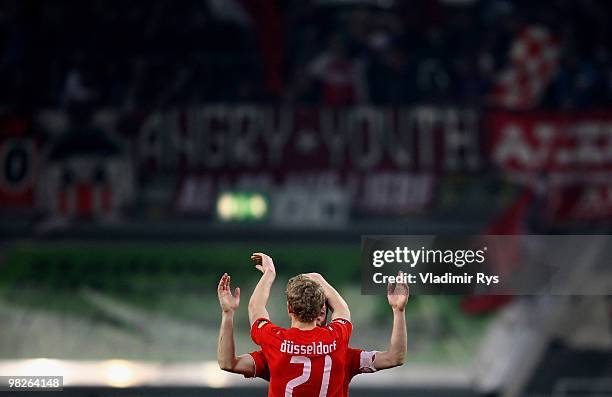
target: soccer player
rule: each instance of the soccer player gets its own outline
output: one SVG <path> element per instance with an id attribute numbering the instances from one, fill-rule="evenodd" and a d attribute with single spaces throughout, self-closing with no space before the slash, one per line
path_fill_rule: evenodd
<path id="1" fill-rule="evenodd" d="M 303 274 L 295 276 L 288 281 L 286 290 L 288 314 L 291 320 L 291 328 L 287 329 L 274 325 L 270 320 L 266 307 L 271 287 L 276 275 L 272 259 L 265 254 L 257 253 L 251 257 L 256 263 L 256 268 L 262 272 L 262 276 L 252 294 L 248 308 L 252 340 L 260 346 L 268 364 L 270 375 L 269 397 L 308 397 L 312 396 L 327 397 L 342 397 L 348 343 L 352 330 L 348 305 L 336 290 L 324 280 L 317 281 Z M 324 305 L 326 298 L 332 311 L 331 322 L 327 327 L 317 327 L 315 322 Z"/>
<path id="2" fill-rule="evenodd" d="M 368 373 L 395 367 L 403 364 L 407 348 L 407 338 L 404 311 L 409 295 L 408 285 L 404 284 L 388 285 L 388 301 L 393 310 L 393 327 L 388 350 L 383 352 L 371 351 L 349 348 L 345 366 L 345 376 L 343 388 L 344 396 L 348 396 L 348 386 L 351 379 L 356 375 L 362 373 Z M 269 369 L 265 357 L 261 351 L 253 352 L 236 357 L 233 333 L 233 316 L 239 305 L 239 288 L 232 294 L 230 286 L 230 277 L 225 273 L 219 282 L 218 295 L 222 311 L 222 318 L 219 337 L 218 354 L 218 362 L 221 368 L 226 371 L 241 374 L 246 377 L 259 377 L 266 380 L 270 379 Z M 325 326 L 326 312 L 325 306 L 316 321 L 317 326 Z M 315 274 L 309 276 L 316 278 L 322 276 Z"/>
<path id="3" fill-rule="evenodd" d="M 387 351 L 382 352 L 372 351 L 366 351 L 349 347 L 345 368 L 344 397 L 348 396 L 348 389 L 349 383 L 356 374 L 369 373 L 402 365 L 407 351 L 407 337 L 404 310 L 409 297 L 409 290 L 407 284 L 398 284 L 394 285 L 389 285 L 387 298 L 393 312 L 393 327 Z M 232 295 L 230 275 L 224 274 L 221 279 L 218 288 L 218 294 L 222 315 L 217 356 L 219 365 L 221 369 L 229 372 L 241 374 L 246 378 L 257 377 L 269 381 L 270 377 L 268 366 L 262 351 L 256 351 L 236 357 L 233 333 L 233 322 L 234 312 L 238 309 L 240 298 L 238 287 Z M 318 326 L 324 326 L 326 321 L 326 311 L 325 306 L 316 322 Z"/>

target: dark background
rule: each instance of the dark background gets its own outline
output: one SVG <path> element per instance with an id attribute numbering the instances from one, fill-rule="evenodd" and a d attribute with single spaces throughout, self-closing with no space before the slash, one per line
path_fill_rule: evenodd
<path id="1" fill-rule="evenodd" d="M 248 259 L 253 250 L 270 253 L 280 272 L 269 307 L 280 324 L 285 318 L 283 282 L 296 273 L 319 271 L 340 289 L 353 309 L 353 346 L 381 350 L 386 346 L 391 321 L 385 298 L 360 295 L 360 241 L 365 234 L 521 235 L 521 242 L 508 247 L 503 266 L 520 264 L 532 234 L 609 234 L 612 223 L 612 58 L 611 3 L 595 0 L 514 1 L 370 0 L 326 0 L 44 1 L 0 0 L 0 374 L 65 371 L 67 385 L 99 389 L 68 389 L 63 396 L 236 394 L 265 395 L 264 387 L 216 370 L 215 356 L 219 316 L 214 289 L 224 271 L 244 290 L 235 328 L 239 354 L 256 348 L 248 339 L 245 301 L 258 278 Z M 601 260 L 601 248 L 594 239 L 588 248 L 576 247 L 576 272 L 565 297 L 485 296 L 412 296 L 408 305 L 409 354 L 404 367 L 358 378 L 350 395 L 611 395 L 612 311 L 608 295 L 611 265 Z M 122 389 L 113 389 L 112 365 L 133 369 Z M 160 371 L 147 378 L 143 368 L 158 363 L 187 367 L 177 372 Z"/>

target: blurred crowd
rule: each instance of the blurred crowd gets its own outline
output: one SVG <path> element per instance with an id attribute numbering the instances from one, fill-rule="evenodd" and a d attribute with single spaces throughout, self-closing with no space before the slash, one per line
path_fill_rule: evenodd
<path id="1" fill-rule="evenodd" d="M 491 105 L 490 96 L 501 71 L 507 66 L 510 46 L 519 31 L 529 24 L 547 27 L 559 42 L 560 60 L 536 105 L 541 108 L 576 109 L 604 107 L 612 103 L 612 29 L 607 19 L 612 13 L 612 3 L 605 0 L 561 0 L 541 1 L 519 0 L 461 1 L 409 0 L 344 1 L 324 0 L 165 0 L 145 1 L 71 0 L 43 1 L 1 0 L 0 13 L 0 107 L 60 108 L 75 102 L 124 109 L 137 109 L 209 102 L 276 102 L 341 106 L 358 104 L 401 105 L 416 103 Z"/>

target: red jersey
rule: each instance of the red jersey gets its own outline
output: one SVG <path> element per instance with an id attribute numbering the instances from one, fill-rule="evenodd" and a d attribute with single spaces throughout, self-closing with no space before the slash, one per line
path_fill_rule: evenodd
<path id="1" fill-rule="evenodd" d="M 348 392 L 349 384 L 353 377 L 358 374 L 376 372 L 376 369 L 373 364 L 377 351 L 366 351 L 348 347 L 345 367 L 345 373 L 343 389 L 343 397 L 348 397 Z M 251 352 L 249 354 L 253 360 L 255 369 L 254 376 L 269 381 L 270 377 L 269 369 L 263 352 L 261 350 L 257 351 Z"/>
<path id="2" fill-rule="evenodd" d="M 295 328 L 284 329 L 273 324 L 267 319 L 263 318 L 255 321 L 251 329 L 251 336 L 254 342 L 262 347 L 262 351 L 268 365 L 270 376 L 269 397 L 343 397 L 348 344 L 352 329 L 352 324 L 346 319 L 336 319 L 324 327 L 317 327 L 306 331 Z"/>

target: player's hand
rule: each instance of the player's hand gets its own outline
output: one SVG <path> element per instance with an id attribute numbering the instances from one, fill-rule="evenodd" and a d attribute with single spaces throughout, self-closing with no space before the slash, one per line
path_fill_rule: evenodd
<path id="1" fill-rule="evenodd" d="M 387 296 L 389 305 L 394 309 L 399 310 L 404 310 L 408 300 L 409 296 L 409 286 L 405 283 L 388 283 L 388 289 Z M 402 276 L 406 274 L 399 270 L 398 276 Z"/>
<path id="2" fill-rule="evenodd" d="M 261 253 L 253 253 L 251 256 L 251 260 L 255 261 L 255 267 L 264 274 L 269 273 L 276 275 L 275 267 L 273 261 L 271 257 L 265 254 Z"/>
<path id="3" fill-rule="evenodd" d="M 219 302 L 223 312 L 228 313 L 232 313 L 236 311 L 239 306 L 240 300 L 240 288 L 236 288 L 234 294 L 232 294 L 230 283 L 231 279 L 229 275 L 226 272 L 222 277 L 219 283 L 218 288 L 218 294 Z"/>
<path id="4" fill-rule="evenodd" d="M 304 274 L 306 277 L 311 279 L 319 283 L 320 284 L 322 284 L 325 280 L 321 274 L 317 273 L 308 273 Z"/>

